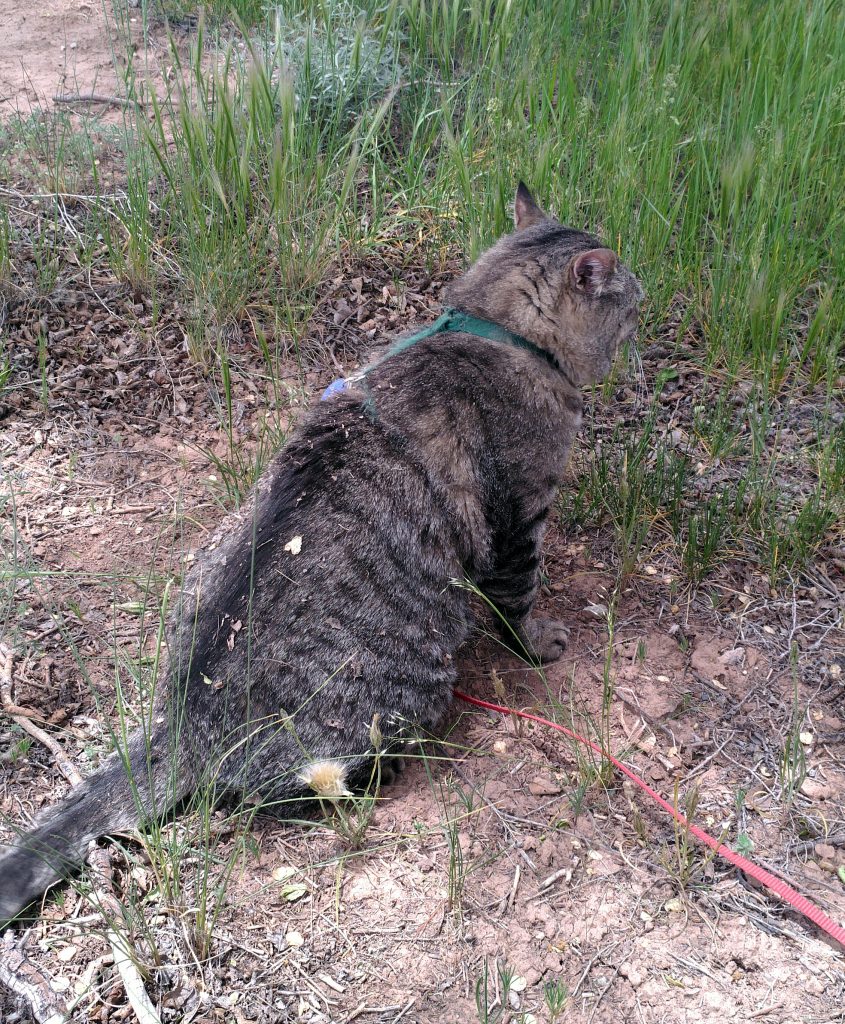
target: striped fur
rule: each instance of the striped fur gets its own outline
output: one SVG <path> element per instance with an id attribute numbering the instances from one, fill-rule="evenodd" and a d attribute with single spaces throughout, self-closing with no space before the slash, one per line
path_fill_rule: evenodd
<path id="1" fill-rule="evenodd" d="M 10 919 L 54 881 L 79 867 L 90 839 L 163 813 L 203 784 L 213 785 L 221 798 L 258 800 L 266 810 L 284 814 L 319 787 L 336 783 L 338 792 L 369 780 L 375 743 L 386 749 L 414 730 L 437 730 L 450 707 L 457 651 L 472 626 L 468 593 L 450 582 L 467 577 L 476 581 L 530 646 L 543 658 L 559 656 L 566 639 L 562 624 L 530 618 L 538 587 L 539 554 L 548 510 L 555 497 L 581 417 L 580 385 L 605 375 L 622 340 L 633 332 L 642 291 L 633 275 L 591 235 L 564 227 L 544 214 L 521 185 L 516 204 L 517 231 L 496 245 L 448 289 L 449 304 L 523 335 L 554 358 L 455 331 L 431 336 L 373 368 L 367 382 L 378 415 L 365 415 L 363 394 L 352 387 L 314 408 L 265 472 L 245 510 L 226 519 L 211 548 L 187 576 L 169 628 L 166 683 L 152 738 L 133 737 L 125 761 L 114 756 L 0 860 L 0 922 Z"/>

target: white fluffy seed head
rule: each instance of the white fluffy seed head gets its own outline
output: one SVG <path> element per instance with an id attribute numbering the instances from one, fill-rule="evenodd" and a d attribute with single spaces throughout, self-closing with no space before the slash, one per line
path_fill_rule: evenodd
<path id="1" fill-rule="evenodd" d="M 338 799 L 352 795 L 346 785 L 346 778 L 347 768 L 343 763 L 332 760 L 314 762 L 306 767 L 300 774 L 299 779 L 319 797 L 329 799 Z"/>

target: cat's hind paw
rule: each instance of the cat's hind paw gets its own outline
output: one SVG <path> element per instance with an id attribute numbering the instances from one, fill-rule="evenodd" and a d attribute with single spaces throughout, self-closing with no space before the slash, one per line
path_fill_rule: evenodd
<path id="1" fill-rule="evenodd" d="M 522 627 L 520 638 L 527 652 L 542 663 L 548 663 L 558 660 L 566 650 L 569 634 L 569 630 L 561 621 L 549 618 L 540 617 L 527 619 Z"/>

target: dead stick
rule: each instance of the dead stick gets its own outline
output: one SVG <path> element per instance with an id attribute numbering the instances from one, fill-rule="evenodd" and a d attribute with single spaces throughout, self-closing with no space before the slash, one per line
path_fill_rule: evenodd
<path id="1" fill-rule="evenodd" d="M 12 689 L 13 653 L 6 644 L 0 643 L 0 704 L 3 710 L 12 721 L 51 752 L 59 769 L 73 787 L 78 785 L 83 781 L 75 766 L 67 757 L 63 749 L 56 739 L 38 727 L 27 717 L 13 712 L 16 707 L 13 700 Z"/>
<path id="2" fill-rule="evenodd" d="M 87 862 L 91 869 L 95 887 L 89 895 L 89 902 L 102 913 L 106 923 L 106 935 L 113 953 L 115 965 L 120 975 L 128 1001 L 135 1013 L 140 1024 L 161 1024 L 160 1018 L 147 993 L 137 967 L 133 949 L 126 933 L 125 920 L 122 910 L 113 890 L 111 859 L 107 850 L 98 846 L 93 840 L 88 849 Z M 119 922 L 122 927 L 118 929 L 114 922 Z"/>
<path id="3" fill-rule="evenodd" d="M 32 709 L 12 704 L 8 704 L 4 701 L 2 707 L 5 713 L 10 716 L 21 717 L 31 720 L 37 720 L 46 723 L 49 721 L 41 714 Z"/>
<path id="4" fill-rule="evenodd" d="M 113 891 L 111 862 L 108 853 L 92 842 L 86 858 L 96 884 L 89 898 L 95 908 L 102 913 L 106 923 L 106 933 L 128 1000 L 141 1024 L 161 1024 L 160 1018 L 150 1000 L 132 955 L 133 951 L 126 935 L 118 931 L 113 922 L 119 921 L 125 924 L 121 908 Z M 53 753 L 59 768 L 74 787 L 82 783 L 82 778 L 57 741 L 22 716 L 9 715 L 11 719 Z M 13 706 L 12 679 L 14 656 L 12 651 L 7 645 L 0 643 L 0 701 L 4 710 Z M 12 991 L 19 991 L 15 986 L 22 986 L 28 993 L 31 986 L 11 973 L 7 981 L 5 971 L 0 977 Z M 59 1017 L 54 1014 L 43 1019 L 51 1024 L 59 1024 L 67 1019 L 63 1012 Z M 28 998 L 33 998 L 39 994 L 35 991 Z M 24 964 L 29 962 L 20 954 Z"/>
<path id="5" fill-rule="evenodd" d="M 60 104 L 83 103 L 117 105 L 115 106 L 130 107 L 134 105 L 138 102 L 116 96 L 93 93 L 88 94 L 62 94 L 53 96 L 53 101 Z"/>
<path id="6" fill-rule="evenodd" d="M 2 945 L 3 956 L 0 960 L 0 984 L 5 987 L 27 1006 L 34 1020 L 41 1024 L 64 1024 L 67 1020 L 67 1013 L 50 987 L 48 979 L 35 965 L 30 962 L 19 947 L 12 943 L 8 933 Z"/>

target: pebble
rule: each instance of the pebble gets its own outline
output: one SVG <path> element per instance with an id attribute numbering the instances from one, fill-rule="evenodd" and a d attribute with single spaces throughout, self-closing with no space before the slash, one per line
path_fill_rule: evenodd
<path id="1" fill-rule="evenodd" d="M 622 977 L 626 978 L 633 988 L 637 988 L 642 984 L 644 979 L 642 974 L 636 968 L 633 964 L 626 962 L 619 967 L 619 973 Z"/>

